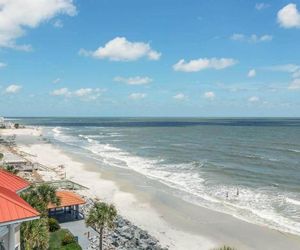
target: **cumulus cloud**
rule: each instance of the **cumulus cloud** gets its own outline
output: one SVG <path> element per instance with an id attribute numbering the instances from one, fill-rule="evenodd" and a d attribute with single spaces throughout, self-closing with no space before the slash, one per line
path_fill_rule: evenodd
<path id="1" fill-rule="evenodd" d="M 148 43 L 140 42 L 133 42 L 129 41 L 124 37 L 116 37 L 108 42 L 102 47 L 100 47 L 94 51 L 90 51 L 83 49 L 79 50 L 79 54 L 85 56 L 89 56 L 93 57 L 97 59 L 108 59 L 112 61 L 134 61 L 144 57 L 148 58 L 150 60 L 159 60 L 162 54 L 152 49 Z"/>
<path id="2" fill-rule="evenodd" d="M 101 95 L 104 91 L 104 90 L 97 88 L 96 89 L 90 88 L 82 88 L 73 92 L 73 95 L 80 98 L 90 100 L 94 100 L 101 96 Z"/>
<path id="3" fill-rule="evenodd" d="M 277 65 L 268 67 L 265 68 L 268 70 L 282 72 L 290 73 L 293 78 L 299 78 L 300 76 L 300 65 L 292 64 L 285 64 L 281 65 Z"/>
<path id="4" fill-rule="evenodd" d="M 54 96 L 61 96 L 70 98 L 73 97 L 77 97 L 83 100 L 94 100 L 101 96 L 101 95 L 105 90 L 97 88 L 82 88 L 72 91 L 67 88 L 61 88 L 59 89 L 53 90 L 50 94 Z"/>
<path id="5" fill-rule="evenodd" d="M 267 34 L 259 36 L 260 35 L 253 34 L 248 36 L 244 34 L 238 33 L 234 33 L 230 38 L 231 40 L 236 41 L 245 42 L 254 43 L 267 42 L 272 40 L 273 38 L 272 36 Z"/>
<path id="6" fill-rule="evenodd" d="M 123 77 L 119 77 L 119 76 L 114 78 L 114 81 L 119 82 L 125 83 L 129 85 L 145 85 L 151 83 L 153 80 L 151 78 L 147 77 L 135 76 L 137 77 L 129 77 L 127 78 Z"/>
<path id="7" fill-rule="evenodd" d="M 249 70 L 248 74 L 247 74 L 249 78 L 252 78 L 256 76 L 256 70 L 254 69 L 250 69 L 252 70 Z"/>
<path id="8" fill-rule="evenodd" d="M 260 2 L 262 3 L 256 3 L 255 5 L 255 9 L 259 10 L 259 11 L 270 7 L 270 5 L 266 3 Z"/>
<path id="9" fill-rule="evenodd" d="M 288 89 L 291 90 L 299 90 L 300 88 L 300 78 L 298 79 L 294 79 L 290 85 L 289 85 Z"/>
<path id="10" fill-rule="evenodd" d="M 290 3 L 278 11 L 277 15 L 277 19 L 280 26 L 284 28 L 300 28 L 300 14 L 297 8 L 296 4 Z"/>
<path id="11" fill-rule="evenodd" d="M 292 77 L 295 78 L 300 78 L 300 69 L 296 70 L 298 71 L 293 72 Z"/>
<path id="12" fill-rule="evenodd" d="M 14 94 L 19 92 L 22 88 L 22 87 L 23 86 L 19 85 L 11 84 L 13 85 L 9 85 L 7 88 L 6 86 L 5 93 L 10 94 Z"/>
<path id="13" fill-rule="evenodd" d="M 136 100 L 144 99 L 146 96 L 146 94 L 144 93 L 133 93 L 129 95 L 129 99 Z"/>
<path id="14" fill-rule="evenodd" d="M 248 98 L 248 102 L 253 103 L 255 103 L 260 101 L 260 98 L 256 96 L 251 96 L 253 97 Z"/>
<path id="15" fill-rule="evenodd" d="M 59 89 L 53 90 L 51 93 L 51 95 L 56 96 L 64 96 L 66 97 L 70 95 L 70 93 L 68 89 L 69 88 L 61 88 Z"/>
<path id="16" fill-rule="evenodd" d="M 300 66 L 295 64 L 285 64 L 281 65 L 276 65 L 265 68 L 272 71 L 278 71 L 292 73 L 298 70 L 299 68 L 300 70 Z"/>
<path id="17" fill-rule="evenodd" d="M 212 69 L 219 70 L 224 69 L 228 67 L 230 67 L 236 64 L 238 62 L 237 61 L 231 58 L 199 58 L 199 59 L 188 61 L 190 62 L 185 62 L 184 58 L 180 60 L 174 65 L 173 64 L 173 69 L 176 71 L 189 72 L 196 72 L 208 69 Z"/>
<path id="18" fill-rule="evenodd" d="M 209 92 L 205 92 L 204 95 L 205 98 L 210 100 L 214 100 L 215 98 L 215 93 L 211 91 L 207 91 Z"/>
<path id="19" fill-rule="evenodd" d="M 0 0 L 0 47 L 5 47 L 17 49 L 22 50 L 30 50 L 32 46 L 28 45 L 16 45 L 16 39 L 23 36 L 26 32 L 26 28 L 35 28 L 39 26 L 42 22 L 49 20 L 59 14 L 65 14 L 71 16 L 76 15 L 76 8 L 73 3 L 73 0 Z"/>
<path id="20" fill-rule="evenodd" d="M 173 96 L 173 97 L 175 100 L 182 101 L 187 99 L 188 98 L 185 94 L 181 93 L 179 93 Z"/>

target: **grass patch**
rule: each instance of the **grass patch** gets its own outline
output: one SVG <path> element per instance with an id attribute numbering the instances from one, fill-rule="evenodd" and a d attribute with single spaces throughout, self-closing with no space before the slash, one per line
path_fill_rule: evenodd
<path id="1" fill-rule="evenodd" d="M 62 244 L 62 242 L 66 234 L 70 234 L 70 232 L 66 229 L 61 229 L 55 232 L 51 233 L 50 232 L 49 249 L 50 250 L 82 250 L 78 243 L 72 243 L 65 245 Z"/>

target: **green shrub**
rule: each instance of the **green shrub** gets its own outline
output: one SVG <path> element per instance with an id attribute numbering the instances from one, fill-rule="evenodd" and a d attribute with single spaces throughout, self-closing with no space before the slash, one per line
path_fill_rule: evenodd
<path id="1" fill-rule="evenodd" d="M 77 242 L 76 241 L 74 237 L 74 236 L 69 233 L 66 233 L 62 241 L 62 245 L 65 245 L 63 246 L 73 243 Z"/>
<path id="2" fill-rule="evenodd" d="M 70 244 L 69 244 L 63 247 L 62 250 L 82 250 L 82 248 L 76 243 L 72 243 Z"/>
<path id="3" fill-rule="evenodd" d="M 5 167 L 5 170 L 11 173 L 16 175 L 19 171 L 16 169 L 15 168 L 15 167 L 9 165 Z"/>
<path id="4" fill-rule="evenodd" d="M 60 229 L 60 226 L 58 222 L 55 218 L 49 218 L 48 221 L 49 226 L 49 230 L 50 232 L 54 232 Z"/>
<path id="5" fill-rule="evenodd" d="M 236 249 L 228 246 L 224 246 L 219 248 L 213 249 L 216 250 L 236 250 Z"/>

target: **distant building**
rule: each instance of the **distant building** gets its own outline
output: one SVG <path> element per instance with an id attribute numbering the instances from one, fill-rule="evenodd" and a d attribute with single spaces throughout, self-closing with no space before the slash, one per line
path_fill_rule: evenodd
<path id="1" fill-rule="evenodd" d="M 0 117 L 0 128 L 5 128 L 5 121 L 3 117 Z"/>
<path id="2" fill-rule="evenodd" d="M 0 128 L 11 128 L 9 129 L 15 128 L 15 126 L 16 124 L 10 121 L 5 120 L 5 119 L 4 117 L 0 117 Z"/>
<path id="3" fill-rule="evenodd" d="M 21 250 L 20 242 L 20 226 L 22 222 L 34 220 L 39 218 L 39 213 L 26 202 L 18 195 L 21 191 L 29 187 L 29 183 L 19 177 L 7 172 L 3 170 L 0 170 L 0 232 L 0 249 L 15 250 Z"/>
<path id="4" fill-rule="evenodd" d="M 20 171 L 32 171 L 33 167 L 31 166 L 30 162 L 29 162 L 25 159 L 16 154 L 9 152 L 3 152 L 4 156 L 2 160 L 2 164 L 5 166 L 11 166 Z"/>

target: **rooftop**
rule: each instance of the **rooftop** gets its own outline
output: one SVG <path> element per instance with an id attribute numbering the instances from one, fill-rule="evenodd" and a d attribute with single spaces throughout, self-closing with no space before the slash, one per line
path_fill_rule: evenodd
<path id="1" fill-rule="evenodd" d="M 27 161 L 27 160 L 23 158 L 16 154 L 9 152 L 5 152 L 4 155 L 3 162 L 8 164 L 11 163 L 25 163 L 26 165 Z"/>
<path id="2" fill-rule="evenodd" d="M 68 191 L 57 191 L 56 194 L 60 199 L 61 204 L 58 206 L 57 206 L 54 204 L 50 204 L 48 205 L 48 209 L 65 207 L 77 205 L 81 205 L 86 203 L 80 196 L 72 192 Z"/>
<path id="3" fill-rule="evenodd" d="M 26 202 L 15 193 L 12 191 L 6 188 L 2 187 L 0 187 L 0 225 L 9 223 L 14 222 L 20 222 L 28 220 L 30 220 L 38 218 L 39 214 L 39 213 Z"/>
<path id="4" fill-rule="evenodd" d="M 19 177 L 4 170 L 1 170 L 0 168 L 0 187 L 4 187 L 14 192 L 18 192 L 21 191 L 26 188 L 29 187 L 30 184 L 26 181 Z"/>

